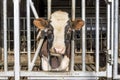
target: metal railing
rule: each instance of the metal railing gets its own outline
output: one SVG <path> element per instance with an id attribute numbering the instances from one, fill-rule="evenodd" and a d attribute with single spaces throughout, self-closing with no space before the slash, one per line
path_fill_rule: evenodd
<path id="1" fill-rule="evenodd" d="M 32 25 L 31 25 L 33 18 L 30 17 L 30 6 L 31 8 L 35 18 L 39 18 L 39 17 L 32 1 L 33 0 L 26 0 L 26 3 L 27 13 L 26 17 L 19 17 L 19 3 L 21 3 L 17 0 L 13 0 L 14 6 L 14 17 L 7 17 L 7 0 L 3 0 L 3 14 L 4 14 L 3 18 L 4 38 L 4 65 L 4 70 L 0 72 L 0 79 L 4 79 L 8 80 L 8 77 L 15 77 L 15 80 L 20 80 L 20 77 L 26 77 L 29 79 L 98 79 L 99 77 L 103 77 L 119 79 L 120 77 L 118 73 L 118 4 L 118 0 L 107 0 L 110 1 L 106 4 L 107 6 L 107 18 L 101 18 L 99 12 L 100 14 L 99 5 L 100 5 L 99 0 L 96 0 L 96 8 L 95 12 L 97 16 L 93 18 L 89 17 L 89 18 L 85 16 L 86 11 L 85 6 L 86 0 L 82 0 L 81 5 L 82 3 L 82 18 L 85 22 L 85 24 L 83 28 L 82 27 L 82 31 L 78 32 L 80 37 L 75 38 L 75 40 L 72 40 L 72 45 L 71 66 L 71 70 L 68 72 L 45 72 L 38 70 L 39 71 L 34 71 L 33 69 L 35 65 L 35 63 L 38 57 L 39 51 L 42 45 L 44 39 L 40 39 L 40 41 L 36 41 L 37 31 L 37 29 Z M 88 70 L 87 72 L 86 68 L 89 66 L 87 66 L 86 57 L 87 55 L 91 55 L 91 53 L 94 54 L 92 59 L 94 59 L 94 70 L 90 71 Z M 21 57 L 21 53 L 25 53 L 27 56 L 27 70 L 21 70 L 21 66 L 22 66 L 20 58 Z M 105 70 L 100 70 L 100 53 L 104 53 L 107 60 L 105 66 Z M 14 70 L 10 71 L 9 69 L 8 71 L 9 64 L 8 66 L 9 62 L 8 58 L 10 53 L 13 53 L 14 57 L 14 61 L 13 62 L 14 66 Z M 75 57 L 73 57 L 79 54 L 80 56 L 79 61 L 81 58 L 81 60 L 79 67 L 79 69 L 81 65 L 81 70 L 75 70 Z M 76 1 L 72 0 L 72 11 L 71 9 L 72 17 L 73 22 L 75 19 L 75 13 L 76 5 L 75 7 Z M 47 19 L 49 19 L 51 14 L 51 9 L 52 11 L 51 4 L 52 0 L 47 0 L 48 10 Z M 76 50 L 77 46 L 80 46 L 80 48 Z M 115 70 L 112 70 L 112 65 L 114 65 L 113 69 Z M 33 52 L 33 58 L 32 56 L 31 58 L 32 54 Z M 114 60 L 114 64 L 113 63 L 113 58 Z M 114 71 L 114 74 L 111 72 Z M 88 49 L 88 45 L 90 46 Z M 117 53 L 115 54 L 112 53 Z"/>

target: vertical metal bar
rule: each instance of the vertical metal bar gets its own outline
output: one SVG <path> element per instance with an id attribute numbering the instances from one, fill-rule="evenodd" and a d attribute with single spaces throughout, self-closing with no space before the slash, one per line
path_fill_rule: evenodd
<path id="1" fill-rule="evenodd" d="M 30 20 L 30 2 L 29 1 L 31 0 L 27 0 L 26 4 L 27 2 L 27 7 L 26 5 L 27 9 L 27 46 L 28 58 L 28 70 L 30 70 L 31 57 L 31 36 L 30 29 L 31 31 Z"/>
<path id="2" fill-rule="evenodd" d="M 48 20 L 50 19 L 51 11 L 51 0 L 47 0 L 47 12 L 48 10 L 47 14 Z"/>
<path id="3" fill-rule="evenodd" d="M 4 17 L 3 18 L 4 32 L 4 70 L 5 72 L 9 69 L 7 69 L 8 65 L 6 64 L 8 64 L 7 59 L 7 0 L 3 0 L 3 9 L 4 7 L 3 11 L 4 9 L 3 13 Z"/>
<path id="4" fill-rule="evenodd" d="M 35 17 L 35 18 L 39 18 L 39 17 L 35 8 L 33 4 L 32 0 L 29 0 L 31 9 L 32 9 L 33 13 Z"/>
<path id="5" fill-rule="evenodd" d="M 96 72 L 99 72 L 99 0 L 96 0 Z"/>
<path id="6" fill-rule="evenodd" d="M 110 41 L 111 37 L 111 30 L 110 32 L 111 28 L 111 25 L 110 27 L 111 23 L 111 5 L 109 4 L 107 4 L 107 45 L 108 55 L 111 55 L 111 49 L 110 51 L 111 47 Z M 111 78 L 112 76 L 112 66 L 108 61 L 107 63 L 107 78 Z"/>
<path id="7" fill-rule="evenodd" d="M 86 28 L 84 24 L 84 27 L 82 29 L 82 71 L 85 71 L 85 61 L 86 49 L 86 35 L 85 37 L 86 33 L 85 35 L 86 31 L 85 30 Z M 82 0 L 82 18 L 85 22 L 85 0 Z"/>
<path id="8" fill-rule="evenodd" d="M 113 55 L 114 51 L 113 53 L 114 47 L 114 11 L 115 7 L 114 9 L 115 4 L 114 6 L 114 0 L 112 0 L 112 5 L 110 6 L 112 6 L 111 10 L 112 8 L 111 13 L 112 11 L 111 16 L 111 64 L 113 64 Z"/>
<path id="9" fill-rule="evenodd" d="M 75 44 L 74 39 L 74 35 L 75 31 L 73 30 L 72 36 L 73 38 L 71 42 L 71 63 L 70 68 L 71 66 L 71 71 L 74 71 L 74 52 L 75 52 L 74 48 Z"/>
<path id="10" fill-rule="evenodd" d="M 14 70 L 15 80 L 20 80 L 20 30 L 19 32 L 20 28 L 20 24 L 19 15 L 20 17 L 19 12 L 19 0 L 14 0 Z"/>
<path id="11" fill-rule="evenodd" d="M 110 11 L 111 7 L 110 4 L 107 4 L 107 49 L 109 50 L 111 46 L 110 45 L 110 27 L 111 23 L 110 25 L 111 19 L 111 14 L 110 16 L 111 12 L 111 9 Z"/>
<path id="12" fill-rule="evenodd" d="M 75 15 L 76 5 L 75 7 L 76 3 L 76 0 L 72 0 L 72 21 L 76 20 L 75 19 Z"/>
<path id="13" fill-rule="evenodd" d="M 72 47 L 71 52 L 71 71 L 74 71 L 74 51 L 75 53 L 74 48 L 75 43 L 74 40 L 74 33 L 75 31 L 73 29 L 73 36 L 72 34 L 73 38 L 71 42 L 72 46 L 71 49 Z M 72 21 L 76 20 L 75 19 L 75 4 L 76 4 L 75 0 L 72 0 Z"/>
<path id="14" fill-rule="evenodd" d="M 114 40 L 115 44 L 114 42 L 114 54 L 115 52 L 114 57 L 114 64 L 115 64 L 113 68 L 114 72 L 113 76 L 114 74 L 114 78 L 117 74 L 118 76 L 118 26 L 119 20 L 118 22 L 119 18 L 119 0 L 115 0 L 115 4 L 114 2 L 115 6 L 115 9 L 114 7 L 115 13 L 115 23 L 114 30 L 115 28 Z"/>

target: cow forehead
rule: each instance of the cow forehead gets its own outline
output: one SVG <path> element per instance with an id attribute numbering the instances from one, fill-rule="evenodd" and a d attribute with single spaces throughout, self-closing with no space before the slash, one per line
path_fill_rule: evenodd
<path id="1" fill-rule="evenodd" d="M 67 22 L 69 20 L 68 13 L 63 11 L 55 11 L 53 14 L 52 12 L 51 19 L 49 20 L 54 21 L 60 21 Z"/>

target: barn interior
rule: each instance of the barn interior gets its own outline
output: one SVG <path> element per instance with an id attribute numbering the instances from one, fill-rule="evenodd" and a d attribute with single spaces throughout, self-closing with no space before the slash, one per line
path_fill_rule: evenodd
<path id="1" fill-rule="evenodd" d="M 85 16 L 86 16 L 85 20 L 86 34 L 85 33 L 86 39 L 86 49 L 85 62 L 86 68 L 85 66 L 86 71 L 95 71 L 96 63 L 95 65 L 96 59 L 96 45 L 95 47 L 96 41 L 96 21 L 95 16 L 96 18 L 96 11 L 95 13 L 96 7 L 95 8 L 96 3 L 95 0 L 86 0 L 86 4 L 85 2 L 86 7 L 85 9 L 86 11 Z M 105 71 L 107 67 L 107 52 L 106 54 L 107 48 L 107 9 L 106 0 L 100 0 L 100 23 L 99 22 L 100 27 L 99 32 L 99 44 L 100 42 L 99 49 L 99 70 L 101 71 Z M 26 7 L 26 0 L 20 0 L 20 56 L 21 70 L 27 70 L 28 68 L 28 63 L 27 57 L 28 59 L 27 52 L 27 36 L 26 17 L 27 12 Z M 14 40 L 13 17 L 14 16 L 13 9 L 13 0 L 8 0 L 7 3 L 7 44 L 8 62 L 8 70 L 13 70 L 14 66 L 14 56 Z M 74 70 L 77 71 L 81 71 L 82 69 L 82 30 L 78 31 L 75 31 L 74 40 L 75 38 L 75 47 L 74 45 L 75 50 L 75 54 L 74 61 L 75 61 L 74 66 Z M 3 34 L 4 36 L 3 23 L 3 0 L 0 0 L 0 41 L 0 71 L 3 71 L 4 67 L 3 60 L 4 62 L 3 55 L 4 48 L 3 40 L 4 42 Z M 51 12 L 53 12 L 57 10 L 62 10 L 68 12 L 70 18 L 72 17 L 71 8 L 71 0 L 52 0 L 52 7 Z M 31 37 L 31 55 L 32 59 L 36 50 L 38 41 L 36 37 L 37 37 L 38 32 L 36 27 L 32 23 L 35 18 L 33 13 L 31 9 L 30 15 L 31 14 Z M 47 19 L 47 8 L 48 10 L 47 4 L 47 0 L 33 0 L 34 4 L 34 5 L 39 16 L 44 18 Z M 75 12 L 76 18 L 81 18 L 82 16 L 82 12 L 81 14 L 82 9 L 81 0 L 76 0 L 76 14 Z M 39 55 L 36 61 L 33 70 L 34 71 L 41 71 L 39 67 L 40 66 L 40 62 Z M 118 58 L 118 73 L 120 76 L 120 46 L 119 46 L 118 53 L 119 53 Z M 119 4 L 119 12 L 120 10 L 120 2 Z M 117 44 L 120 45 L 120 37 L 119 38 L 119 44 Z M 120 33 L 120 30 L 119 28 L 119 33 Z M 12 80 L 11 78 L 10 80 Z M 101 80 L 103 80 L 102 78 Z M 120 16 L 120 13 L 119 14 Z"/>

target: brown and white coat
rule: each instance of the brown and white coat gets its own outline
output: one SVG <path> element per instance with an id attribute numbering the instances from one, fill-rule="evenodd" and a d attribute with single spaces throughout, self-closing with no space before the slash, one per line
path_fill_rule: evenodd
<path id="1" fill-rule="evenodd" d="M 72 30 L 80 30 L 84 24 L 84 21 L 81 19 L 76 19 L 75 21 L 71 21 L 67 12 L 61 11 L 55 11 L 55 12 L 51 14 L 51 17 L 49 21 L 48 19 L 48 21 L 42 18 L 37 19 L 36 18 L 33 22 L 35 26 L 41 30 L 47 29 L 47 32 L 44 32 L 43 35 L 46 34 L 46 37 L 40 52 L 41 64 L 43 70 L 46 71 L 54 70 L 61 71 L 68 71 L 69 69 L 70 60 L 71 50 L 71 38 Z"/>

